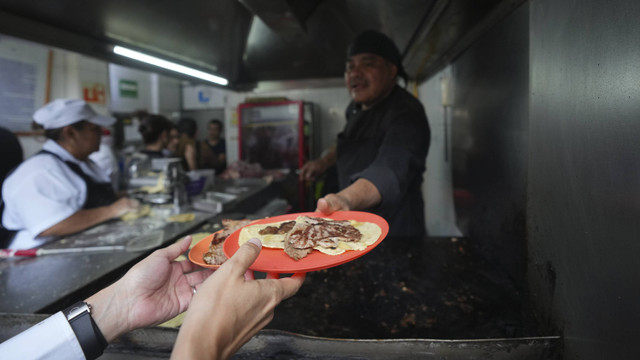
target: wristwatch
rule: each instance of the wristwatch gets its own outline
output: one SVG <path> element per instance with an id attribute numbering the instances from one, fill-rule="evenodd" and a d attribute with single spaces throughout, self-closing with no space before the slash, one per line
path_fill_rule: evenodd
<path id="1" fill-rule="evenodd" d="M 108 344 L 102 333 L 91 316 L 91 305 L 81 300 L 63 311 L 76 336 L 86 358 L 89 359 L 94 359 L 102 355 Z"/>

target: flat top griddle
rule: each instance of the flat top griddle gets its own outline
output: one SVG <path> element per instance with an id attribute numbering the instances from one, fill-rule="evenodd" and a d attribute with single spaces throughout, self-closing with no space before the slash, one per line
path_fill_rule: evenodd
<path id="1" fill-rule="evenodd" d="M 516 284 L 503 273 L 481 258 L 470 239 L 435 238 L 427 239 L 388 238 L 375 249 L 357 261 L 308 274 L 305 283 L 295 296 L 285 301 L 276 308 L 275 318 L 266 328 L 288 331 L 305 335 L 346 339 L 391 339 L 412 338 L 435 339 L 470 339 L 509 338 L 539 335 L 531 311 L 527 305 L 526 296 L 522 291 L 524 284 Z"/>

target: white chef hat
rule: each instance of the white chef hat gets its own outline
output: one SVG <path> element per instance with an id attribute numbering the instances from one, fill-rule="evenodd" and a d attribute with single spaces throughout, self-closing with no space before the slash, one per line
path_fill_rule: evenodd
<path id="1" fill-rule="evenodd" d="M 84 120 L 102 127 L 110 126 L 114 124 L 116 118 L 97 114 L 84 100 L 66 99 L 58 99 L 49 103 L 36 111 L 33 117 L 36 123 L 40 124 L 46 129 L 57 129 Z"/>

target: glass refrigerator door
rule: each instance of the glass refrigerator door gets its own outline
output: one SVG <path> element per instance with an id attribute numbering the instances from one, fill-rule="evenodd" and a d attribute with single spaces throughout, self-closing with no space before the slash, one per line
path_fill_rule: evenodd
<path id="1" fill-rule="evenodd" d="M 250 163 L 259 163 L 263 169 L 299 169 L 304 163 L 304 150 L 303 113 L 302 102 L 283 102 L 260 104 L 239 104 L 240 122 L 240 159 Z"/>
<path id="2" fill-rule="evenodd" d="M 309 157 L 310 146 L 311 118 L 305 119 L 305 108 L 310 118 L 311 113 L 309 104 L 301 101 L 283 101 L 279 102 L 240 104 L 238 108 L 239 118 L 239 158 L 248 163 L 258 163 L 265 170 L 282 170 L 287 175 L 283 181 L 283 189 L 287 189 L 283 195 L 293 207 L 293 211 L 307 211 L 307 205 L 311 206 L 311 202 L 306 197 L 314 193 L 310 191 L 309 184 L 299 181 L 296 170 L 301 168 Z M 292 192 L 287 191 L 298 188 Z"/>

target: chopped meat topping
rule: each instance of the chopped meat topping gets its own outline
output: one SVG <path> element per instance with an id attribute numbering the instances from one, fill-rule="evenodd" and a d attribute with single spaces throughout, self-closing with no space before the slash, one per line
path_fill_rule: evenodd
<path id="1" fill-rule="evenodd" d="M 344 241 L 351 242 L 360 240 L 362 236 L 359 230 L 352 226 L 348 220 L 335 221 L 309 217 L 302 222 L 297 224 L 290 233 L 287 240 L 293 248 L 302 249 L 312 248 L 318 244 L 327 247 L 338 247 L 338 241 Z"/>
<path id="2" fill-rule="evenodd" d="M 281 234 L 285 234 L 291 231 L 295 225 L 297 223 L 294 221 L 283 222 L 279 227 L 273 226 L 268 226 L 258 231 L 260 235 Z"/>
<path id="3" fill-rule="evenodd" d="M 222 219 L 223 230 L 215 233 L 209 247 L 209 251 L 203 255 L 203 259 L 207 264 L 214 265 L 220 265 L 227 259 L 223 251 L 223 247 L 222 247 L 224 240 L 233 233 L 233 232 L 242 227 L 249 224 L 252 220 L 246 219 L 240 220 Z"/>

